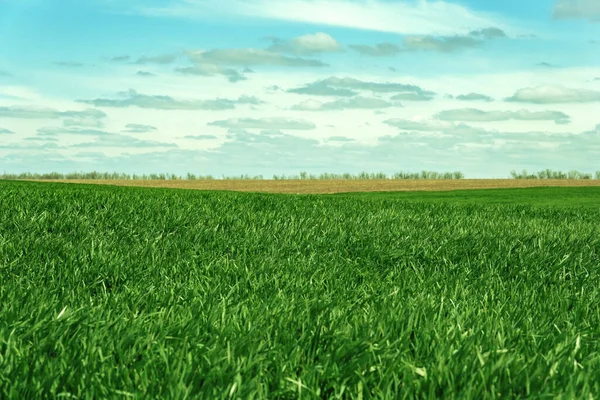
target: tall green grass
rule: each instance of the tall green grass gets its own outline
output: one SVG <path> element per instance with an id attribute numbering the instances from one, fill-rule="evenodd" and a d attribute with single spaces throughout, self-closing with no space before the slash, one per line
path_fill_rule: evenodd
<path id="1" fill-rule="evenodd" d="M 258 194 L 113 187 L 6 181 L 0 185 L 0 398 L 171 398 L 238 399 L 339 398 L 355 399 L 424 398 L 598 398 L 600 387 L 600 207 L 579 207 L 576 198 L 563 208 L 519 204 L 457 203 L 370 197 Z M 548 193 L 532 190 L 530 196 L 548 197 Z"/>

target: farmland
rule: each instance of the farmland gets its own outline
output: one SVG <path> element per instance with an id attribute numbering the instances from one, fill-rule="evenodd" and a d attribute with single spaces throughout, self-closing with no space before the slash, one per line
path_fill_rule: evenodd
<path id="1" fill-rule="evenodd" d="M 0 398 L 72 397 L 79 398 L 467 398 L 528 397 L 597 398 L 600 388 L 600 187 L 554 187 L 438 192 L 399 192 L 379 186 L 381 193 L 295 195 L 100 185 L 0 181 Z M 464 180 L 448 180 L 445 184 L 460 184 Z M 426 185 L 430 181 L 397 183 Z M 308 193 L 295 187 L 289 193 Z M 510 180 L 524 186 L 530 181 Z"/>
<path id="2" fill-rule="evenodd" d="M 549 179 L 524 180 L 512 179 L 475 179 L 441 180 L 430 179 L 416 180 L 380 180 L 376 179 L 338 180 L 303 180 L 299 179 L 287 180 L 228 180 L 127 180 L 123 179 L 105 180 L 87 179 L 89 180 L 44 180 L 47 182 L 130 186 L 179 189 L 220 190 L 250 192 L 300 194 L 324 194 L 354 192 L 420 191 L 442 191 L 476 189 L 498 189 L 540 187 L 586 187 L 591 186 L 600 187 L 600 180 L 571 180 Z"/>

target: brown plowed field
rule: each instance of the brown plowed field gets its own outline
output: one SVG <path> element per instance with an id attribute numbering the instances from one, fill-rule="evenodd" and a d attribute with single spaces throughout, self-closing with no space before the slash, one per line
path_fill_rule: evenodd
<path id="1" fill-rule="evenodd" d="M 206 190 L 225 190 L 251 192 L 312 194 L 320 194 L 350 192 L 403 191 L 440 191 L 470 189 L 508 188 L 518 188 L 548 186 L 578 187 L 585 186 L 600 186 L 600 180 L 527 180 L 505 179 L 462 179 L 460 180 L 190 180 L 49 180 L 44 180 L 43 182 L 77 183 L 111 185 Z"/>

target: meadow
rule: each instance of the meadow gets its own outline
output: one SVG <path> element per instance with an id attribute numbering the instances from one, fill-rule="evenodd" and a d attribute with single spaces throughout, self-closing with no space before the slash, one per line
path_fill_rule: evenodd
<path id="1" fill-rule="evenodd" d="M 245 399 L 342 398 L 353 399 L 426 398 L 471 399 L 510 398 L 598 398 L 600 388 L 600 187 L 507 189 L 442 192 L 410 192 L 318 195 L 294 195 L 8 181 L 0 181 L 0 398 L 166 398 Z"/>

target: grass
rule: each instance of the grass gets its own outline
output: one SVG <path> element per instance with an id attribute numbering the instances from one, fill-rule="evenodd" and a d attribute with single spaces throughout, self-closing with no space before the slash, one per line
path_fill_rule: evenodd
<path id="1" fill-rule="evenodd" d="M 600 208 L 600 187 L 585 187 L 543 187 L 461 190 L 417 192 L 365 192 L 337 194 L 334 196 L 352 196 L 371 200 L 384 199 L 394 199 L 404 201 L 411 201 L 458 204 L 463 205 L 483 204 L 492 205 L 512 205 L 512 204 L 571 208 L 578 207 Z"/>
<path id="2" fill-rule="evenodd" d="M 4 181 L 0 187 L 0 398 L 274 398 L 450 398 L 591 398 L 600 395 L 600 210 L 591 204 L 597 188 L 478 191 L 472 194 L 286 195 L 216 192 Z"/>

